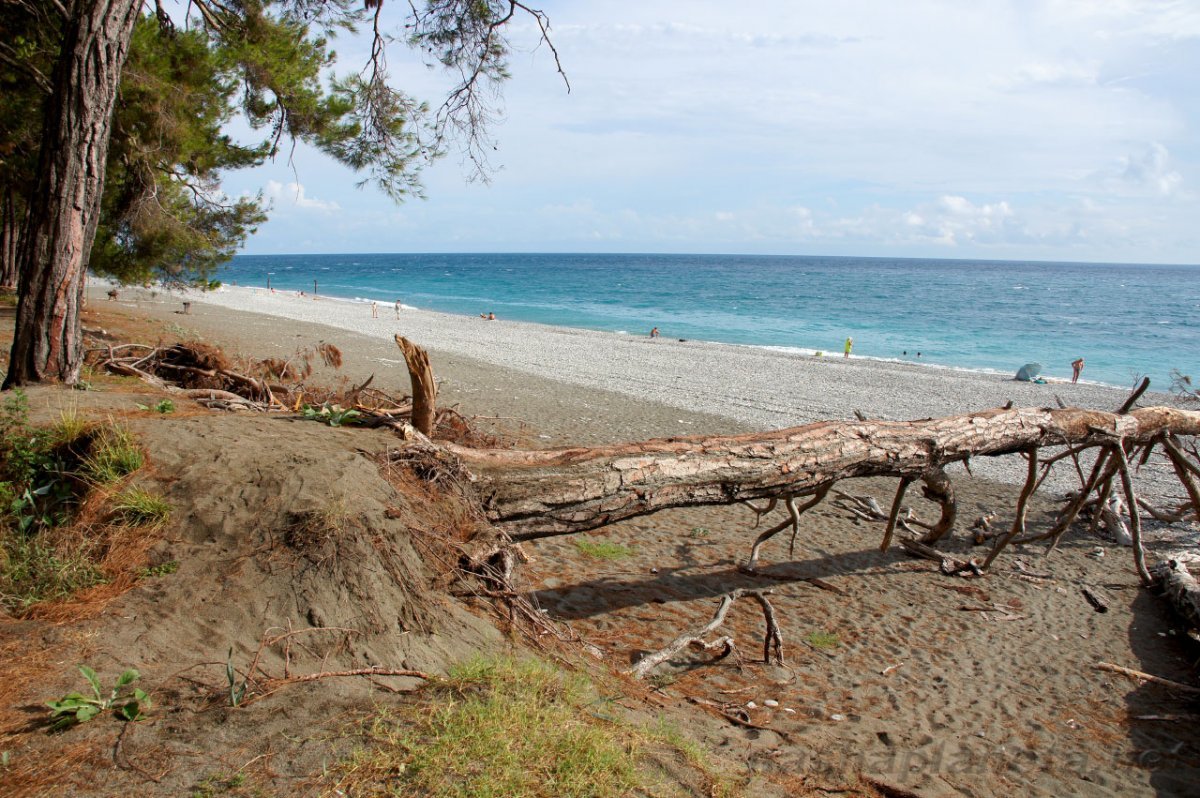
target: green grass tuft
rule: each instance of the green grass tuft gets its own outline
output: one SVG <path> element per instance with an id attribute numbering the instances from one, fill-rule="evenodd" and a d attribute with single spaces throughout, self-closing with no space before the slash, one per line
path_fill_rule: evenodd
<path id="1" fill-rule="evenodd" d="M 115 426 L 105 426 L 93 441 L 91 451 L 83 463 L 83 473 L 94 482 L 104 485 L 118 482 L 144 465 L 144 456 L 131 433 L 126 429 Z"/>
<path id="2" fill-rule="evenodd" d="M 596 559 L 609 560 L 617 560 L 633 555 L 634 549 L 624 545 L 603 540 L 594 540 L 584 538 L 575 540 L 574 544 L 580 552 L 586 556 Z"/>
<path id="3" fill-rule="evenodd" d="M 429 712 L 418 722 L 386 712 L 375 718 L 367 730 L 372 749 L 359 751 L 342 767 L 339 789 L 361 787 L 387 786 L 387 795 L 441 798 L 604 798 L 646 793 L 643 786 L 654 778 L 640 771 L 638 759 L 640 736 L 587 710 L 597 697 L 588 681 L 537 661 L 473 660 L 455 668 L 447 679 L 433 683 Z"/>
<path id="4" fill-rule="evenodd" d="M 819 632 L 812 632 L 805 637 L 805 641 L 814 648 L 821 650 L 828 650 L 838 647 L 840 643 L 837 633 Z"/>
<path id="5" fill-rule="evenodd" d="M 172 509 L 169 503 L 159 495 L 134 486 L 124 491 L 113 500 L 113 511 L 118 521 L 128 526 L 157 527 L 164 525 L 169 519 Z"/>

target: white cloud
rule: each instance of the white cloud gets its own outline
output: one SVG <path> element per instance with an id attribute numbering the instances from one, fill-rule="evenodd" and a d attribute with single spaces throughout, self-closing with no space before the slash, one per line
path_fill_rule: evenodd
<path id="1" fill-rule="evenodd" d="M 1177 194 L 1181 189 L 1183 181 L 1182 175 L 1168 167 L 1170 157 L 1167 148 L 1155 141 L 1139 152 L 1120 157 L 1115 165 L 1105 176 L 1105 183 L 1111 187 L 1166 197 Z"/>
<path id="2" fill-rule="evenodd" d="M 323 201 L 307 196 L 305 188 L 302 184 L 295 182 L 290 182 L 286 184 L 273 180 L 268 180 L 264 192 L 265 196 L 274 201 L 276 207 L 281 205 L 327 212 L 341 211 L 341 206 L 335 201 Z"/>

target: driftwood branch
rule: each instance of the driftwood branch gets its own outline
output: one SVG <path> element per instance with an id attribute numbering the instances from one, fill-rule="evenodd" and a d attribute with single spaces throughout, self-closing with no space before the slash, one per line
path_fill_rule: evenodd
<path id="1" fill-rule="evenodd" d="M 718 661 L 734 651 L 734 640 L 727 635 L 708 643 L 705 638 L 723 624 L 730 608 L 736 600 L 744 596 L 752 596 L 759 604 L 763 611 L 766 628 L 764 639 L 764 661 L 783 665 L 782 637 L 773 608 L 766 596 L 771 591 L 761 590 L 737 589 L 723 596 L 712 619 L 697 631 L 680 635 L 664 648 L 646 655 L 629 670 L 629 674 L 642 680 L 655 668 L 668 661 L 686 648 L 697 647 L 705 651 L 719 650 Z"/>

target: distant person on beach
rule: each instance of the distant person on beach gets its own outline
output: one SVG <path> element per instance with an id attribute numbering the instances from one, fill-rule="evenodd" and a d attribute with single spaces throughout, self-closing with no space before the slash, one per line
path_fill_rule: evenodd
<path id="1" fill-rule="evenodd" d="M 660 336 L 659 328 L 653 327 L 650 333 L 649 337 L 656 338 Z"/>
<path id="2" fill-rule="evenodd" d="M 1084 359 L 1081 357 L 1072 362 L 1071 365 L 1073 370 L 1072 383 L 1077 383 L 1085 363 Z"/>
<path id="3" fill-rule="evenodd" d="M 378 318 L 378 306 L 377 302 L 372 302 L 371 310 L 372 312 L 372 318 Z"/>
<path id="4" fill-rule="evenodd" d="M 396 318 L 399 319 L 400 317 L 401 304 L 401 300 L 397 299 L 394 305 Z"/>
<path id="5" fill-rule="evenodd" d="M 845 341 L 844 348 L 844 357 L 849 358 L 852 350 L 853 344 L 853 338 L 848 336 Z"/>
<path id="6" fill-rule="evenodd" d="M 489 312 L 487 316 L 487 320 L 496 320 L 496 316 L 495 316 L 494 312 Z"/>

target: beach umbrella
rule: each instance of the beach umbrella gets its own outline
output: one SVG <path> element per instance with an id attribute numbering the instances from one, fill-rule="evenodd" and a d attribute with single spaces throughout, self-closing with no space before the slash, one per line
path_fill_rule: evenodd
<path id="1" fill-rule="evenodd" d="M 1039 375 L 1043 366 L 1039 363 L 1027 363 L 1020 368 L 1015 375 L 1014 379 L 1018 381 L 1034 381 Z"/>

